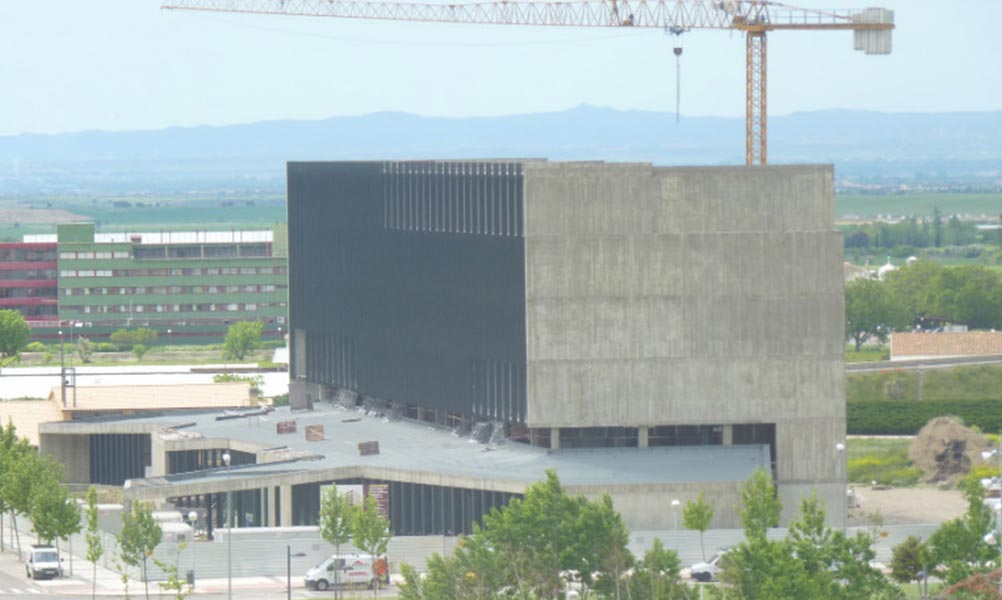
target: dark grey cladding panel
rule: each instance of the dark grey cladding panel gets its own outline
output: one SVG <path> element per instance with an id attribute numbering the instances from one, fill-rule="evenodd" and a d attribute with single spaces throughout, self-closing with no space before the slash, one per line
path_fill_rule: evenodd
<path id="1" fill-rule="evenodd" d="M 525 268 L 523 176 L 520 163 L 361 162 L 357 163 L 289 163 L 290 315 L 293 328 L 306 330 L 308 380 L 354 389 L 365 395 L 432 408 L 515 421 L 525 421 Z"/>

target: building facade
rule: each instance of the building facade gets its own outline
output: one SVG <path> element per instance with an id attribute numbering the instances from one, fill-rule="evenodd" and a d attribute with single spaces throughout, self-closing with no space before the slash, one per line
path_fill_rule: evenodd
<path id="1" fill-rule="evenodd" d="M 42 327 L 58 322 L 57 246 L 55 243 L 0 243 L 0 309 L 11 309 L 20 311 L 31 326 Z"/>
<path id="2" fill-rule="evenodd" d="M 52 274 L 57 275 L 58 317 L 53 312 L 52 318 L 75 327 L 77 334 L 100 340 L 117 329 L 142 326 L 159 330 L 161 343 L 218 341 L 231 323 L 246 320 L 262 320 L 265 324 L 265 336 L 282 336 L 287 312 L 287 242 L 285 226 L 263 231 L 96 233 L 93 223 L 59 224 L 54 244 L 50 242 L 52 259 Z"/>
<path id="3" fill-rule="evenodd" d="M 496 423 L 512 438 L 554 450 L 573 448 L 761 444 L 769 446 L 776 480 L 788 511 L 811 489 L 833 503 L 829 514 L 841 515 L 845 461 L 836 446 L 844 437 L 842 240 L 834 226 L 833 170 L 827 166 L 687 168 L 658 168 L 645 164 L 486 162 L 399 162 L 293 163 L 289 164 L 290 294 L 292 401 L 299 404 L 348 393 L 385 402 L 414 417 L 442 423 Z"/>
<path id="4" fill-rule="evenodd" d="M 788 520 L 802 497 L 816 491 L 834 526 L 845 517 L 845 410 L 843 364 L 842 241 L 834 226 L 833 176 L 831 166 L 687 168 L 656 168 L 647 164 L 521 162 L 290 163 L 289 167 L 290 403 L 261 422 L 256 415 L 170 414 L 129 419 L 51 423 L 40 425 L 40 450 L 51 455 L 80 457 L 66 480 L 83 484 L 112 469 L 115 484 L 130 479 L 125 499 L 163 501 L 220 515 L 228 491 L 240 514 L 251 513 L 253 523 L 279 526 L 316 524 L 321 490 L 329 484 L 379 490 L 395 535 L 459 534 L 554 469 L 569 492 L 595 498 L 608 493 L 629 528 L 647 532 L 680 527 L 669 503 L 705 497 L 715 510 L 712 528 L 737 528 L 742 483 L 758 468 L 772 471 Z M 149 458 L 124 464 L 115 446 L 123 439 L 150 447 Z M 238 468 L 222 470 L 220 456 L 229 449 Z"/>

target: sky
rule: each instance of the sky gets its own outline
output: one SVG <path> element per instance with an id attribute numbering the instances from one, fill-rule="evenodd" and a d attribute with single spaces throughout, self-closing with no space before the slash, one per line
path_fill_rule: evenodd
<path id="1" fill-rule="evenodd" d="M 584 104 L 626 110 L 675 111 L 676 89 L 674 39 L 657 30 L 595 29 L 427 24 L 277 16 L 214 14 L 161 10 L 158 0 L 0 0 L 0 135 L 154 129 L 292 119 L 317 119 L 392 111 L 443 117 L 489 116 L 560 111 Z M 768 38 L 769 115 L 837 108 L 895 112 L 1002 111 L 1002 0 L 842 0 L 835 4 L 817 0 L 790 0 L 802 7 L 855 9 L 875 5 L 895 9 L 894 49 L 889 56 L 867 56 L 852 49 L 852 32 L 774 31 Z M 680 92 L 682 116 L 741 116 L 744 112 L 744 37 L 736 32 L 695 30 L 682 35 Z"/>

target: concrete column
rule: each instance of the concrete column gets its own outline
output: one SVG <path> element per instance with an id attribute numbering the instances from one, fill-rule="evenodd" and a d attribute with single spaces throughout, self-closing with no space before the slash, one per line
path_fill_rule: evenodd
<path id="1" fill-rule="evenodd" d="M 293 502 L 292 485 L 282 485 L 280 488 L 280 499 L 281 509 L 280 522 L 279 526 L 284 527 L 291 527 L 293 518 Z"/>
<path id="2" fill-rule="evenodd" d="M 638 447 L 643 448 L 647 448 L 649 445 L 649 441 L 648 437 L 649 433 L 649 427 L 642 426 L 638 428 Z"/>
<path id="3" fill-rule="evenodd" d="M 265 519 L 265 526 L 272 527 L 277 526 L 275 517 L 276 495 L 274 486 L 269 485 L 262 491 L 266 499 L 267 509 Z"/>
<path id="4" fill-rule="evenodd" d="M 723 425 L 722 436 L 722 444 L 725 446 L 729 446 L 733 445 L 733 425 Z"/>
<path id="5" fill-rule="evenodd" d="M 560 428 L 550 428 L 550 450 L 560 450 Z"/>
<path id="6" fill-rule="evenodd" d="M 148 470 L 148 477 L 167 476 L 167 459 L 164 442 L 157 434 L 151 432 L 151 464 Z"/>

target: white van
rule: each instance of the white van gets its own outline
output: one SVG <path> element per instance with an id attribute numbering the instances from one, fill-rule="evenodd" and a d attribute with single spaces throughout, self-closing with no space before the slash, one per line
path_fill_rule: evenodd
<path id="1" fill-rule="evenodd" d="M 307 572 L 305 579 L 305 584 L 308 589 L 314 589 L 322 591 L 334 586 L 336 582 L 341 586 L 356 586 L 363 585 L 371 589 L 381 577 L 384 583 L 389 583 L 389 574 L 385 557 L 374 558 L 370 555 L 346 555 L 342 556 L 332 555 Z"/>
<path id="2" fill-rule="evenodd" d="M 26 564 L 26 574 L 28 578 L 32 578 L 37 580 L 44 579 L 62 577 L 62 571 L 61 560 L 56 549 L 49 545 L 31 545 L 29 552 L 28 560 Z"/>

